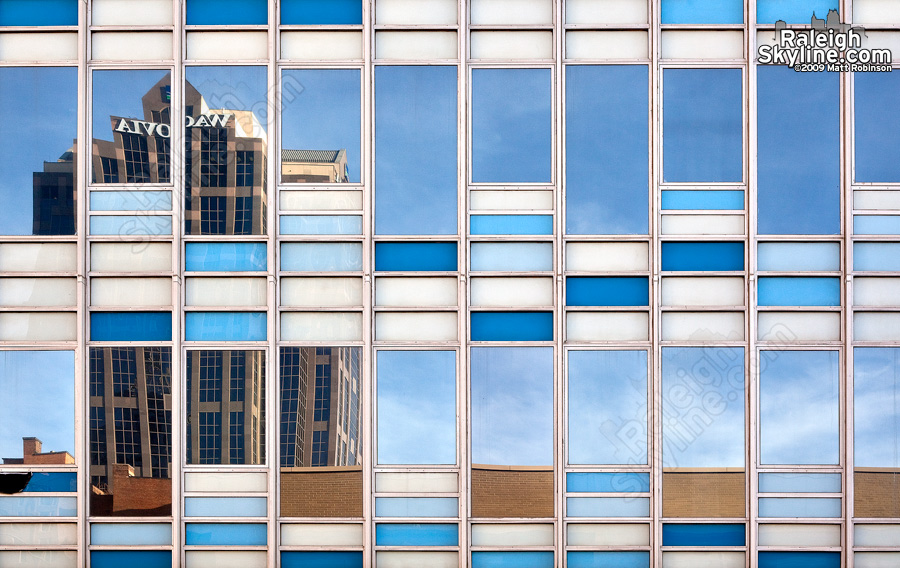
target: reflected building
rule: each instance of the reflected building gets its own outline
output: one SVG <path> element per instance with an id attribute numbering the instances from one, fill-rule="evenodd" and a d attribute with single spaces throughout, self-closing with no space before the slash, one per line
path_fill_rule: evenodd
<path id="1" fill-rule="evenodd" d="M 75 235 L 75 210 L 76 204 L 74 179 L 76 168 L 76 159 L 75 144 L 70 149 L 66 151 L 55 161 L 43 162 L 43 171 L 33 173 L 33 221 L 32 234 L 37 235 Z"/>
<path id="2" fill-rule="evenodd" d="M 35 437 L 23 437 L 23 453 L 22 457 L 14 457 L 2 458 L 3 465 L 57 465 L 74 464 L 76 459 L 67 451 L 56 451 L 44 452 L 42 446 L 42 441 Z"/>
<path id="3" fill-rule="evenodd" d="M 282 150 L 282 183 L 349 183 L 349 173 L 346 149 L 338 150 Z"/>

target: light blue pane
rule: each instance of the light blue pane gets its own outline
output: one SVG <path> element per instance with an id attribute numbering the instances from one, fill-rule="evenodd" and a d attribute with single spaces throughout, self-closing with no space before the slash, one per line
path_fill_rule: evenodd
<path id="1" fill-rule="evenodd" d="M 758 67 L 758 138 L 757 151 L 759 234 L 840 234 L 840 110 L 839 73 L 799 73 L 786 66 L 763 65 Z"/>
<path id="2" fill-rule="evenodd" d="M 267 0 L 186 0 L 186 25 L 266 25 L 268 20 Z"/>
<path id="3" fill-rule="evenodd" d="M 663 546 L 744 546 L 746 542 L 745 531 L 745 525 L 741 524 L 680 524 L 664 523 L 663 528 Z"/>
<path id="4" fill-rule="evenodd" d="M 90 207 L 92 211 L 168 211 L 172 209 L 172 195 L 170 191 L 92 191 L 90 197 Z"/>
<path id="5" fill-rule="evenodd" d="M 553 349 L 549 347 L 501 348 L 479 348 L 471 348 L 471 420 L 472 460 L 473 464 L 547 466 L 553 465 Z"/>
<path id="6" fill-rule="evenodd" d="M 663 134 L 664 182 L 739 182 L 743 179 L 742 164 L 743 119 L 742 114 L 742 74 L 740 69 L 665 69 L 663 73 L 664 99 Z"/>
<path id="7" fill-rule="evenodd" d="M 246 546 L 267 545 L 267 526 L 263 524 L 234 524 L 212 523 L 188 523 L 185 527 L 185 545 L 221 545 L 226 546 L 233 545 Z"/>
<path id="8" fill-rule="evenodd" d="M 900 182 L 900 160 L 897 160 L 896 148 L 900 147 L 900 117 L 896 111 L 896 95 L 900 90 L 900 73 L 854 73 L 855 182 Z"/>
<path id="9" fill-rule="evenodd" d="M 23 492 L 77 492 L 77 474 L 74 472 L 33 472 L 32 476 Z"/>
<path id="10" fill-rule="evenodd" d="M 345 272 L 362 270 L 362 245 L 358 243 L 283 243 L 281 249 L 281 269 L 285 271 L 324 272 Z"/>
<path id="11" fill-rule="evenodd" d="M 764 464 L 837 464 L 839 457 L 839 424 L 838 420 L 839 360 L 837 351 L 772 351 L 760 351 L 760 462 Z"/>
<path id="12" fill-rule="evenodd" d="M 757 23 L 764 24 L 772 24 L 781 19 L 788 24 L 810 24 L 813 14 L 820 19 L 826 19 L 829 10 L 838 10 L 838 0 L 757 0 Z"/>
<path id="13" fill-rule="evenodd" d="M 95 341 L 172 341 L 172 314 L 168 312 L 95 312 L 90 315 L 90 340 Z"/>
<path id="14" fill-rule="evenodd" d="M 649 281 L 647 277 L 568 277 L 566 281 L 566 306 L 646 306 L 649 302 Z"/>
<path id="15" fill-rule="evenodd" d="M 266 323 L 266 313 L 204 312 L 190 312 L 185 314 L 185 340 L 190 341 L 265 341 L 267 336 Z"/>
<path id="16" fill-rule="evenodd" d="M 900 215 L 895 216 L 881 215 L 871 215 L 865 216 L 859 215 L 855 215 L 853 219 L 854 227 L 854 234 L 861 235 L 896 235 L 900 234 Z"/>
<path id="17" fill-rule="evenodd" d="M 647 464 L 647 352 L 638 350 L 630 351 L 573 351 L 568 352 L 567 366 L 568 376 L 568 419 L 569 427 L 568 462 L 572 464 Z M 616 476 L 614 486 L 625 486 L 624 479 Z"/>
<path id="18" fill-rule="evenodd" d="M 284 0 L 280 1 L 281 9 L 281 24 L 286 25 L 357 25 L 362 24 L 362 5 L 361 0 Z"/>
<path id="19" fill-rule="evenodd" d="M 3 0 L 0 4 L 0 26 L 74 26 L 78 24 L 78 0 Z"/>
<path id="20" fill-rule="evenodd" d="M 662 270 L 667 271 L 744 271 L 744 251 L 743 242 L 663 242 L 662 247 Z"/>
<path id="21" fill-rule="evenodd" d="M 758 281 L 758 305 L 763 306 L 840 306 L 840 278 L 820 277 L 760 277 Z"/>
<path id="22" fill-rule="evenodd" d="M 458 498 L 437 498 L 433 497 L 409 498 L 380 497 L 375 499 L 375 515 L 379 517 L 458 517 Z"/>
<path id="23" fill-rule="evenodd" d="M 552 269 L 553 257 L 552 243 L 471 243 L 471 271 L 547 271 Z"/>
<path id="24" fill-rule="evenodd" d="M 757 251 L 757 261 L 758 269 L 762 271 L 840 271 L 841 254 L 839 242 L 810 242 L 806 243 L 790 242 L 768 242 L 759 244 Z"/>
<path id="25" fill-rule="evenodd" d="M 472 553 L 472 568 L 554 568 L 554 553 L 551 551 L 477 551 Z"/>
<path id="26" fill-rule="evenodd" d="M 760 551 L 758 557 L 758 568 L 841 568 L 841 552 L 790 552 Z"/>
<path id="27" fill-rule="evenodd" d="M 552 146 L 551 69 L 472 69 L 472 167 L 472 182 L 477 183 L 505 182 L 510 183 L 551 182 Z"/>
<path id="28" fill-rule="evenodd" d="M 472 312 L 471 317 L 471 341 L 553 341 L 553 312 Z"/>
<path id="29" fill-rule="evenodd" d="M 332 551 L 334 552 L 316 551 L 304 552 L 298 551 L 285 551 L 281 553 L 281 568 L 363 568 L 363 562 L 362 552 L 350 551 Z"/>
<path id="30" fill-rule="evenodd" d="M 744 383 L 744 348 L 708 347 L 663 347 L 662 352 L 662 413 L 666 418 L 663 422 L 663 463 L 665 467 L 742 467 L 744 463 L 745 430 L 744 415 L 745 398 Z"/>
<path id="31" fill-rule="evenodd" d="M 649 517 L 650 511 L 650 505 L 649 498 L 637 497 L 566 497 L 566 514 L 570 517 Z"/>
<path id="32" fill-rule="evenodd" d="M 375 271 L 457 271 L 457 245 L 454 241 L 444 243 L 375 243 Z"/>
<path id="33" fill-rule="evenodd" d="M 648 156 L 649 150 L 648 127 L 648 67 L 643 65 L 615 65 L 593 66 L 572 65 L 566 67 L 566 206 L 566 231 L 570 234 L 646 234 L 648 230 Z"/>
<path id="34" fill-rule="evenodd" d="M 91 215 L 90 220 L 90 235 L 116 235 L 124 237 L 135 235 L 159 236 L 160 235 L 172 235 L 172 220 L 171 216 L 147 215 L 125 215 L 101 216 Z"/>
<path id="35" fill-rule="evenodd" d="M 76 497 L 21 497 L 17 496 L 11 497 L 3 496 L 0 500 L 0 516 L 11 517 L 72 517 L 76 515 Z"/>
<path id="36" fill-rule="evenodd" d="M 166 545 L 172 543 L 172 528 L 170 524 L 157 524 L 131 523 L 127 524 L 93 523 L 90 529 L 90 545 L 114 545 L 125 546 L 148 545 Z"/>
<path id="37" fill-rule="evenodd" d="M 185 516 L 190 517 L 262 517 L 266 515 L 266 497 L 231 497 L 227 498 L 217 497 L 189 497 L 184 499 Z"/>
<path id="38" fill-rule="evenodd" d="M 240 271 L 265 271 L 267 264 L 267 252 L 265 243 L 187 243 L 185 251 L 185 265 L 187 271 L 219 271 L 223 272 Z"/>
<path id="39" fill-rule="evenodd" d="M 841 516 L 841 498 L 759 498 L 759 517 L 798 518 L 836 518 Z"/>
<path id="40" fill-rule="evenodd" d="M 459 542 L 459 527 L 455 524 L 387 524 L 381 523 L 376 525 L 376 546 L 457 546 Z"/>
<path id="41" fill-rule="evenodd" d="M 829 474 L 774 473 L 759 473 L 759 491 L 763 493 L 820 493 L 841 492 L 841 474 L 837 473 Z"/>
<path id="42" fill-rule="evenodd" d="M 474 235 L 548 235 L 553 233 L 553 215 L 471 215 L 470 220 L 470 232 Z"/>
<path id="43" fill-rule="evenodd" d="M 139 568 L 170 568 L 172 564 L 172 552 L 165 550 L 142 550 L 138 551 L 128 550 L 109 550 L 105 551 L 90 551 L 91 568 L 121 568 L 125 566 Z"/>
<path id="44" fill-rule="evenodd" d="M 885 467 L 896 468 L 900 467 L 900 387 L 900 348 L 883 348 L 854 348 L 854 400 L 854 466 L 859 467 Z"/>
<path id="45" fill-rule="evenodd" d="M 603 552 L 581 551 L 571 551 L 566 554 L 567 560 L 567 566 L 570 568 L 650 568 L 650 553 L 639 551 L 617 551 Z"/>
<path id="46" fill-rule="evenodd" d="M 455 235 L 457 231 L 457 90 L 457 68 L 453 66 L 376 66 L 375 71 L 375 233 L 379 235 Z M 410 175 L 410 164 L 415 164 L 416 170 L 428 175 Z"/>
<path id="47" fill-rule="evenodd" d="M 900 243 L 875 242 L 862 243 L 858 242 L 853 244 L 853 256 L 854 270 L 861 271 L 900 271 Z"/>
<path id="48" fill-rule="evenodd" d="M 454 351 L 378 351 L 377 358 L 377 432 L 378 464 L 456 464 L 456 357 Z"/>
<path id="49" fill-rule="evenodd" d="M 743 2 L 739 0 L 661 0 L 661 23 L 666 24 L 743 24 Z"/>
<path id="50" fill-rule="evenodd" d="M 594 472 L 580 473 L 568 472 L 566 476 L 566 492 L 650 492 L 650 480 L 649 473 L 605 472 Z"/>
<path id="51" fill-rule="evenodd" d="M 280 234 L 285 235 L 358 235 L 362 233 L 362 216 L 280 216 Z"/>
<path id="52" fill-rule="evenodd" d="M 661 209 L 666 210 L 744 210 L 744 191 L 682 190 L 663 190 L 661 200 Z"/>

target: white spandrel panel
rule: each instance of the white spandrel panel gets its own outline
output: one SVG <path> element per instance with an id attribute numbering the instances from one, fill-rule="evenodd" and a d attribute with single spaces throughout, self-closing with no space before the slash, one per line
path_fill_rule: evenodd
<path id="1" fill-rule="evenodd" d="M 472 31 L 471 36 L 471 58 L 478 59 L 520 60 L 539 59 L 549 59 L 553 58 L 552 31 Z"/>
<path id="2" fill-rule="evenodd" d="M 900 278 L 878 278 L 856 277 L 853 281 L 853 306 L 900 306 Z"/>
<path id="3" fill-rule="evenodd" d="M 74 341 L 76 337 L 76 313 L 39 313 L 7 312 L 0 314 L 0 340 L 5 341 Z"/>
<path id="4" fill-rule="evenodd" d="M 172 267 L 172 246 L 167 243 L 92 243 L 90 250 L 90 267 L 92 271 L 117 272 L 170 272 Z"/>
<path id="5" fill-rule="evenodd" d="M 529 307 L 553 305 L 553 278 L 497 278 L 475 277 L 470 280 L 470 297 L 472 306 L 493 307 L 516 306 Z"/>
<path id="6" fill-rule="evenodd" d="M 840 313 L 834 312 L 760 312 L 758 318 L 758 339 L 762 341 L 776 341 L 783 342 L 840 340 Z"/>
<path id="7" fill-rule="evenodd" d="M 282 278 L 280 289 L 280 305 L 287 307 L 347 307 L 362 306 L 362 278 L 321 277 L 311 277 L 309 278 Z"/>
<path id="8" fill-rule="evenodd" d="M 900 24 L 900 4 L 894 0 L 853 0 L 853 23 L 860 25 L 879 24 L 877 25 L 892 24 Z"/>
<path id="9" fill-rule="evenodd" d="M 854 568 L 895 568 L 900 565 L 900 552 L 854 552 Z"/>
<path id="10" fill-rule="evenodd" d="M 649 314 L 640 312 L 567 312 L 566 317 L 566 341 L 645 341 L 649 339 Z"/>
<path id="11" fill-rule="evenodd" d="M 376 560 L 375 564 L 376 568 L 420 568 L 424 567 L 433 568 L 457 568 L 459 564 L 458 552 L 408 551 L 378 551 L 376 554 Z"/>
<path id="12" fill-rule="evenodd" d="M 552 0 L 471 0 L 470 6 L 471 10 L 470 17 L 471 24 L 476 25 L 548 25 L 553 23 L 553 5 Z"/>
<path id="13" fill-rule="evenodd" d="M 472 546 L 552 546 L 554 541 L 553 524 L 472 524 Z"/>
<path id="14" fill-rule="evenodd" d="M 91 283 L 91 306 L 113 306 L 120 307 L 143 306 L 172 306 L 172 280 L 168 278 L 92 278 Z"/>
<path id="15" fill-rule="evenodd" d="M 185 472 L 184 491 L 189 492 L 265 492 L 267 487 L 267 477 L 265 473 L 255 472 L 242 473 L 232 472 L 225 473 L 203 472 Z"/>
<path id="16" fill-rule="evenodd" d="M 566 0 L 565 5 L 565 18 L 567 24 L 646 24 L 648 20 L 648 5 L 646 0 Z"/>
<path id="17" fill-rule="evenodd" d="M 185 553 L 185 568 L 267 568 L 267 553 L 263 551 L 232 551 L 190 550 Z"/>
<path id="18" fill-rule="evenodd" d="M 379 341 L 455 341 L 457 337 L 457 313 L 436 312 L 416 313 L 407 312 L 397 313 L 381 312 L 375 314 L 375 339 Z"/>
<path id="19" fill-rule="evenodd" d="M 388 493 L 456 493 L 458 489 L 458 477 L 456 473 L 436 472 L 378 472 L 375 478 L 375 491 Z"/>
<path id="20" fill-rule="evenodd" d="M 34 62 L 49 61 L 76 62 L 78 58 L 78 33 L 61 32 L 59 33 L 0 33 L 0 61 L 11 62 Z"/>
<path id="21" fill-rule="evenodd" d="M 640 271 L 649 269 L 649 259 L 648 244 L 641 242 L 624 242 L 620 243 L 608 242 L 601 243 L 567 243 L 566 248 L 566 270 L 579 272 L 602 271 Z"/>
<path id="22" fill-rule="evenodd" d="M 668 59 L 743 59 L 743 31 L 721 31 L 705 30 L 701 31 L 673 30 L 664 30 L 661 34 L 661 57 Z"/>
<path id="23" fill-rule="evenodd" d="M 745 224 L 743 215 L 675 215 L 663 214 L 661 218 L 661 233 L 665 235 L 689 235 L 693 234 L 712 235 L 743 235 L 745 231 Z"/>
<path id="24" fill-rule="evenodd" d="M 532 190 L 472 190 L 469 195 L 471 210 L 495 210 L 518 211 L 551 210 L 554 208 L 554 197 L 552 191 Z"/>
<path id="25" fill-rule="evenodd" d="M 302 31 L 286 31 L 281 33 L 281 57 L 286 60 L 309 61 L 362 60 L 362 32 Z"/>
<path id="26" fill-rule="evenodd" d="M 0 248 L 0 272 L 66 272 L 75 271 L 77 260 L 77 251 L 75 243 L 1 243 Z"/>
<path id="27" fill-rule="evenodd" d="M 132 25 L 155 25 L 159 26 L 172 25 L 173 11 L 173 5 L 172 0 L 92 0 L 91 5 L 91 23 L 95 26 L 117 25 L 121 26 Z"/>
<path id="28" fill-rule="evenodd" d="M 666 277 L 661 280 L 661 305 L 668 306 L 739 306 L 744 304 L 745 287 L 743 278 L 737 277 Z"/>
<path id="29" fill-rule="evenodd" d="M 569 523 L 566 528 L 567 537 L 565 542 L 571 546 L 648 546 L 650 542 L 650 526 L 646 524 L 575 524 Z"/>
<path id="30" fill-rule="evenodd" d="M 453 25 L 457 23 L 458 4 L 456 0 L 378 0 L 375 4 L 375 21 L 377 25 Z"/>
<path id="31" fill-rule="evenodd" d="M 457 33 L 453 31 L 378 31 L 375 37 L 375 58 L 382 60 L 437 60 L 456 59 L 458 55 L 458 46 Z"/>
<path id="32" fill-rule="evenodd" d="M 900 191 L 887 191 L 881 190 L 877 191 L 861 190 L 855 190 L 853 193 L 853 199 L 854 209 L 861 210 L 896 210 L 900 209 Z"/>
<path id="33" fill-rule="evenodd" d="M 363 527 L 359 524 L 281 524 L 281 546 L 363 546 Z"/>
<path id="34" fill-rule="evenodd" d="M 171 60 L 173 57 L 172 32 L 94 32 L 91 36 L 91 58 L 95 61 L 140 61 Z"/>
<path id="35" fill-rule="evenodd" d="M 853 316 L 854 335 L 853 339 L 857 341 L 893 341 L 900 340 L 900 312 L 855 312 Z"/>
<path id="36" fill-rule="evenodd" d="M 75 545 L 77 541 L 77 525 L 73 523 L 45 523 L 4 523 L 0 532 L 0 545 L 4 546 L 59 545 Z"/>
<path id="37" fill-rule="evenodd" d="M 665 341 L 739 341 L 744 339 L 744 314 L 739 312 L 667 312 L 662 314 L 661 339 Z"/>
<path id="38" fill-rule="evenodd" d="M 76 568 L 77 564 L 77 551 L 47 551 L 39 550 L 28 551 L 0 550 L 0 566 L 7 568 Z"/>
<path id="39" fill-rule="evenodd" d="M 649 58 L 648 32 L 641 30 L 617 31 L 567 31 L 565 37 L 566 47 L 565 58 L 571 60 L 616 59 L 645 59 Z"/>
<path id="40" fill-rule="evenodd" d="M 362 209 L 362 192 L 351 190 L 331 190 L 327 191 L 313 190 L 280 190 L 279 195 L 279 204 L 282 212 L 293 211 L 357 211 Z"/>
<path id="41" fill-rule="evenodd" d="M 76 282 L 74 278 L 0 278 L 0 306 L 8 307 L 25 306 L 31 307 L 36 306 L 76 306 Z"/>
<path id="42" fill-rule="evenodd" d="M 266 280 L 262 278 L 187 278 L 185 282 L 185 304 L 193 306 L 266 306 Z"/>
<path id="43" fill-rule="evenodd" d="M 891 51 L 892 59 L 895 62 L 900 61 L 900 31 L 879 31 L 867 30 L 862 39 L 862 47 L 865 49 L 887 49 Z"/>
<path id="44" fill-rule="evenodd" d="M 187 59 L 228 61 L 237 60 L 259 60 L 267 58 L 268 48 L 267 33 L 263 31 L 238 31 L 230 32 L 210 31 L 186 32 L 186 47 Z"/>
<path id="45" fill-rule="evenodd" d="M 353 312 L 349 313 L 337 312 L 286 312 L 281 314 L 281 339 L 289 341 L 358 341 L 362 339 L 362 314 Z"/>
<path id="46" fill-rule="evenodd" d="M 841 540 L 841 527 L 837 525 L 812 525 L 790 524 L 760 524 L 758 530 L 760 546 L 780 546 L 839 547 Z"/>
<path id="47" fill-rule="evenodd" d="M 380 306 L 403 307 L 430 306 L 450 307 L 458 305 L 458 284 L 456 278 L 431 278 L 409 277 L 400 278 L 384 277 L 378 277 L 375 283 L 375 305 Z"/>
<path id="48" fill-rule="evenodd" d="M 900 525 L 894 524 L 856 524 L 854 527 L 854 545 L 860 547 L 896 547 L 900 542 Z"/>
<path id="49" fill-rule="evenodd" d="M 724 551 L 716 552 L 663 552 L 662 568 L 744 568 L 745 564 L 745 552 L 728 552 Z"/>

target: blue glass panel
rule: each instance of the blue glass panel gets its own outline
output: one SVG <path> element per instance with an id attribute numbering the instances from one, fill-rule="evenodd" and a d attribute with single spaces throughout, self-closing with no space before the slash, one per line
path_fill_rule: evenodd
<path id="1" fill-rule="evenodd" d="M 267 0 L 186 0 L 186 25 L 266 25 L 268 20 Z"/>
<path id="2" fill-rule="evenodd" d="M 798 518 L 834 518 L 841 517 L 841 498 L 764 498 L 760 497 L 759 502 L 759 517 Z"/>
<path id="3" fill-rule="evenodd" d="M 823 271 L 840 270 L 841 254 L 839 242 L 808 242 L 804 243 L 788 242 L 767 242 L 758 244 L 757 266 L 760 271 Z"/>
<path id="4" fill-rule="evenodd" d="M 758 281 L 758 305 L 763 306 L 840 306 L 840 279 L 836 277 L 760 277 Z"/>
<path id="5" fill-rule="evenodd" d="M 458 517 L 458 498 L 442 498 L 431 497 L 411 498 L 389 497 L 378 497 L 375 501 L 375 515 L 379 517 Z"/>
<path id="6" fill-rule="evenodd" d="M 713 191 L 709 190 L 663 190 L 661 200 L 661 207 L 665 210 L 744 210 L 744 192 L 736 190 Z"/>
<path id="7" fill-rule="evenodd" d="M 548 235 L 553 233 L 553 220 L 552 215 L 471 215 L 470 220 L 470 233 L 477 235 Z"/>
<path id="8" fill-rule="evenodd" d="M 381 235 L 455 235 L 457 231 L 457 90 L 457 68 L 453 66 L 376 66 L 375 72 L 375 233 Z M 428 175 L 410 175 L 409 164 L 416 164 L 416 169 Z"/>
<path id="9" fill-rule="evenodd" d="M 571 517 L 649 517 L 650 511 L 650 505 L 649 498 L 639 497 L 566 497 L 566 514 Z"/>
<path id="10" fill-rule="evenodd" d="M 765 493 L 816 493 L 841 492 L 841 473 L 817 474 L 785 473 L 759 473 L 759 491 Z"/>
<path id="11" fill-rule="evenodd" d="M 550 551 L 479 551 L 477 552 L 472 552 L 472 568 L 554 568 L 554 553 Z"/>
<path id="12" fill-rule="evenodd" d="M 459 527 L 455 524 L 385 524 L 376 524 L 376 545 L 383 546 L 457 546 L 459 542 Z"/>
<path id="13" fill-rule="evenodd" d="M 661 0 L 661 23 L 666 24 L 743 24 L 743 2 L 739 0 Z"/>
<path id="14" fill-rule="evenodd" d="M 189 497 L 184 499 L 185 516 L 190 517 L 261 517 L 266 515 L 266 497 Z"/>
<path id="15" fill-rule="evenodd" d="M 172 552 L 165 550 L 108 550 L 104 551 L 90 551 L 91 568 L 121 568 L 126 566 L 138 568 L 170 568 L 172 564 Z"/>
<path id="16" fill-rule="evenodd" d="M 303 552 L 299 551 L 285 551 L 281 553 L 281 568 L 362 568 L 363 564 L 363 553 L 354 551 L 336 551 L 332 552 L 318 551 Z"/>
<path id="17" fill-rule="evenodd" d="M 825 19 L 829 11 L 838 9 L 838 0 L 757 0 L 757 23 L 764 24 L 773 24 L 778 20 L 782 20 L 789 24 L 810 24 L 813 14 L 820 19 Z"/>
<path id="18" fill-rule="evenodd" d="M 678 524 L 664 523 L 663 528 L 663 546 L 744 546 L 746 542 L 745 533 L 745 526 L 741 524 Z"/>
<path id="19" fill-rule="evenodd" d="M 607 472 L 595 472 L 581 473 L 567 472 L 566 477 L 566 492 L 650 492 L 650 478 L 649 473 Z"/>
<path id="20" fill-rule="evenodd" d="M 187 243 L 185 250 L 185 265 L 187 271 L 220 271 L 224 272 L 239 271 L 265 271 L 267 266 L 267 252 L 265 243 Z"/>
<path id="21" fill-rule="evenodd" d="M 172 235 L 172 220 L 171 216 L 149 215 L 125 215 L 101 216 L 91 215 L 90 220 L 90 235 L 116 235 L 120 236 L 143 235 Z"/>
<path id="22" fill-rule="evenodd" d="M 362 217 L 353 215 L 339 216 L 292 216 L 282 215 L 280 219 L 280 235 L 358 235 L 362 233 Z"/>
<path id="23" fill-rule="evenodd" d="M 900 73 L 854 73 L 855 182 L 900 182 L 900 162 L 896 158 L 895 148 L 900 147 L 900 117 L 896 111 L 896 93 L 900 91 Z"/>
<path id="24" fill-rule="evenodd" d="M 643 65 L 614 65 L 594 66 L 572 65 L 566 67 L 566 231 L 570 234 L 646 234 L 648 230 L 648 68 Z"/>
<path id="25" fill-rule="evenodd" d="M 78 24 L 78 0 L 3 0 L 0 4 L 0 26 L 74 26 Z"/>
<path id="26" fill-rule="evenodd" d="M 854 265 L 853 269 L 859 271 L 900 271 L 900 243 L 876 242 L 872 242 L 864 243 L 858 242 L 853 244 L 853 261 Z"/>
<path id="27" fill-rule="evenodd" d="M 457 243 L 447 242 L 449 243 L 375 243 L 375 271 L 457 271 Z"/>
<path id="28" fill-rule="evenodd" d="M 358 243 L 283 243 L 281 249 L 281 269 L 285 271 L 328 272 L 334 271 L 343 272 L 358 271 L 362 270 L 362 245 Z"/>
<path id="29" fill-rule="evenodd" d="M 17 496 L 9 497 L 4 496 L 0 501 L 0 517 L 72 517 L 76 515 L 76 497 L 21 497 Z"/>
<path id="30" fill-rule="evenodd" d="M 551 69 L 472 69 L 472 150 L 472 182 L 477 183 L 507 182 L 512 183 L 543 182 L 549 183 L 552 179 L 551 167 L 552 155 Z"/>
<path id="31" fill-rule="evenodd" d="M 566 554 L 567 560 L 567 566 L 570 568 L 650 568 L 650 553 L 639 551 L 619 551 L 603 552 L 581 551 L 571 551 Z"/>
<path id="32" fill-rule="evenodd" d="M 32 476 L 23 492 L 77 492 L 77 476 L 76 472 L 33 472 Z"/>
<path id="33" fill-rule="evenodd" d="M 267 528 L 265 524 L 234 524 L 212 523 L 188 523 L 185 527 L 185 545 L 238 545 L 242 546 L 267 545 Z"/>
<path id="34" fill-rule="evenodd" d="M 744 269 L 744 250 L 743 243 L 737 242 L 663 242 L 662 247 L 662 270 L 667 271 L 740 271 Z"/>
<path id="35" fill-rule="evenodd" d="M 758 67 L 758 186 L 759 234 L 838 234 L 840 230 L 840 113 L 839 73 L 799 73 L 786 66 L 763 65 Z"/>
<path id="36" fill-rule="evenodd" d="M 190 312 L 185 314 L 185 340 L 190 341 L 265 341 L 267 336 L 266 323 L 266 314 L 256 312 L 246 313 L 224 312 Z"/>
<path id="37" fill-rule="evenodd" d="M 91 533 L 90 544 L 95 545 L 123 545 L 127 546 L 144 545 L 166 545 L 172 543 L 172 528 L 170 524 L 160 524 L 130 523 L 126 524 L 116 523 L 92 523 L 90 529 Z"/>
<path id="38" fill-rule="evenodd" d="M 869 215 L 865 216 L 859 215 L 855 215 L 853 219 L 854 229 L 854 234 L 861 235 L 896 235 L 900 234 L 900 215 L 896 216 L 880 215 Z"/>
<path id="39" fill-rule="evenodd" d="M 91 314 L 90 321 L 91 325 L 90 336 L 91 341 L 172 341 L 172 314 L 168 312 L 96 312 Z"/>
<path id="40" fill-rule="evenodd" d="M 553 341 L 553 314 L 549 312 L 472 312 L 471 317 L 471 341 Z"/>
<path id="41" fill-rule="evenodd" d="M 280 2 L 281 8 L 281 25 L 362 25 L 362 4 L 360 0 L 283 0 Z"/>
<path id="42" fill-rule="evenodd" d="M 649 282 L 648 277 L 568 277 L 566 281 L 566 306 L 646 306 L 649 302 Z"/>
<path id="43" fill-rule="evenodd" d="M 742 113 L 742 73 L 740 69 L 665 69 L 663 73 L 664 97 L 663 135 L 664 182 L 740 182 L 743 178 L 742 163 L 743 122 Z"/>
<path id="44" fill-rule="evenodd" d="M 471 243 L 471 271 L 547 271 L 552 269 L 553 252 L 551 243 Z"/>
<path id="45" fill-rule="evenodd" d="M 172 209 L 172 195 L 170 191 L 93 191 L 90 195 L 90 210 L 95 211 L 167 211 Z"/>
<path id="46" fill-rule="evenodd" d="M 854 355 L 854 457 L 854 466 L 859 467 L 883 467 L 896 468 L 900 467 L 900 413 L 896 412 L 900 405 L 900 348 L 854 348 Z"/>
<path id="47" fill-rule="evenodd" d="M 758 557 L 758 568 L 841 568 L 841 552 L 788 552 L 760 551 Z"/>

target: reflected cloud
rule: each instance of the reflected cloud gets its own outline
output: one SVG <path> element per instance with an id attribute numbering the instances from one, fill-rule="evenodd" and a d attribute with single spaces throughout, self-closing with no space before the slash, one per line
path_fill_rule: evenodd
<path id="1" fill-rule="evenodd" d="M 900 467 L 900 348 L 855 348 L 854 356 L 854 467 L 883 467 L 896 468 Z"/>

